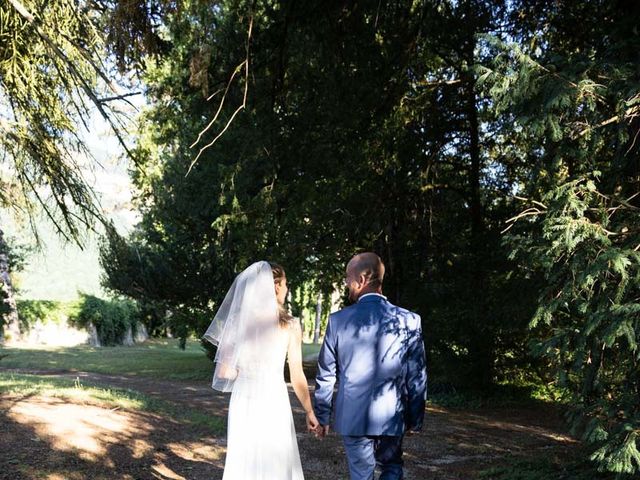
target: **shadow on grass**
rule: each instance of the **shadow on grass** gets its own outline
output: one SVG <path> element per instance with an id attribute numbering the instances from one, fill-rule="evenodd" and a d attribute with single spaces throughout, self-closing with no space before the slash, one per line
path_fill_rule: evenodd
<path id="1" fill-rule="evenodd" d="M 0 478 L 14 480 L 43 478 L 88 479 L 156 479 L 161 478 L 184 479 L 203 479 L 222 478 L 223 449 L 212 440 L 201 440 L 201 432 L 190 429 L 175 421 L 145 412 L 121 412 L 89 405 L 72 404 L 59 398 L 24 396 L 14 398 L 0 398 L 0 423 L 2 427 L 0 438 Z"/>
<path id="2" fill-rule="evenodd" d="M 200 409 L 178 404 L 163 399 L 161 394 L 157 397 L 148 395 L 128 388 L 124 389 L 101 385 L 92 382 L 86 383 L 77 376 L 74 380 L 67 378 L 53 378 L 45 376 L 12 373 L 6 374 L 0 371 L 0 394 L 7 394 L 15 396 L 19 399 L 38 394 L 78 402 L 98 402 L 101 406 L 140 410 L 159 414 L 191 426 L 204 429 L 216 436 L 224 435 L 225 429 L 225 423 L 220 411 L 215 416 Z"/>

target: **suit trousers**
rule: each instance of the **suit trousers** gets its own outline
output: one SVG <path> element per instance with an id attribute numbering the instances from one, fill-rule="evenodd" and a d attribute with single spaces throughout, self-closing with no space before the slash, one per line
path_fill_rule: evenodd
<path id="1" fill-rule="evenodd" d="M 373 480 L 376 464 L 382 472 L 378 480 L 402 480 L 403 476 L 402 445 L 403 436 L 342 436 L 347 456 L 351 480 Z"/>

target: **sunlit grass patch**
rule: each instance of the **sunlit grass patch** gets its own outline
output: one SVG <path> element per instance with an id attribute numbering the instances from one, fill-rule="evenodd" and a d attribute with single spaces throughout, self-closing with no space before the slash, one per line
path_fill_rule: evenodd
<path id="1" fill-rule="evenodd" d="M 450 384 L 441 384 L 434 382 L 429 385 L 428 403 L 449 408 L 466 408 L 505 407 L 547 405 L 553 404 L 561 406 L 566 403 L 566 396 L 563 391 L 557 388 L 531 382 L 504 382 L 494 385 L 491 389 L 480 392 L 468 389 L 454 387 Z"/>
<path id="2" fill-rule="evenodd" d="M 198 341 L 189 341 L 185 350 L 179 350 L 177 339 L 156 339 L 132 346 L 103 347 L 99 348 L 84 345 L 73 347 L 8 347 L 0 348 L 0 354 L 7 355 L 0 362 L 1 368 L 19 368 L 39 370 L 43 369 L 54 370 L 84 371 L 107 374 L 119 374 L 176 380 L 202 380 L 211 377 L 213 369 L 212 362 L 206 357 Z"/>
<path id="3" fill-rule="evenodd" d="M 189 340 L 185 350 L 178 349 L 178 339 L 154 339 L 133 346 L 99 347 L 84 345 L 73 347 L 6 347 L 0 348 L 0 355 L 7 355 L 0 360 L 0 368 L 19 368 L 37 370 L 55 370 L 82 371 L 106 374 L 117 374 L 174 380 L 209 380 L 213 373 L 213 364 L 206 356 L 198 340 Z M 320 345 L 303 344 L 303 356 L 319 352 Z"/>

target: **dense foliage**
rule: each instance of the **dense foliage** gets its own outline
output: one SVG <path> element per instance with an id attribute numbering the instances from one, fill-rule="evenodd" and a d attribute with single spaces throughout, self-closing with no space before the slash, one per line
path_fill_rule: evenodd
<path id="1" fill-rule="evenodd" d="M 105 58 L 106 41 L 98 25 L 103 16 L 101 3 L 70 0 L 5 0 L 0 5 L 0 143 L 2 174 L 0 181 L 0 205 L 12 207 L 20 217 L 28 216 L 33 227 L 38 209 L 43 210 L 58 232 L 68 239 L 81 243 L 84 229 L 104 219 L 98 200 L 83 178 L 82 168 L 89 169 L 97 165 L 80 133 L 83 128 L 88 129 L 88 122 L 94 109 L 113 127 L 113 131 L 126 149 L 121 112 L 122 105 L 119 101 L 121 89 Z"/>
<path id="2" fill-rule="evenodd" d="M 86 328 L 89 322 L 95 326 L 101 345 L 111 346 L 121 344 L 128 330 L 134 333 L 139 319 L 139 312 L 136 304 L 129 300 L 119 300 L 115 299 L 107 300 L 90 295 L 83 295 L 76 310 L 70 317 L 71 324 L 80 326 Z"/>
<path id="3" fill-rule="evenodd" d="M 507 250 L 500 242 L 501 220 L 514 211 L 505 195 L 512 180 L 485 170 L 486 154 L 479 143 L 492 132 L 482 132 L 478 126 L 491 116 L 476 98 L 473 68 L 476 35 L 496 28 L 498 7 L 461 5 L 459 9 L 423 3 L 380 6 L 373 1 L 347 11 L 337 4 L 273 5 L 234 3 L 212 6 L 195 3 L 166 18 L 171 51 L 161 60 L 149 62 L 144 76 L 152 106 L 142 118 L 137 155 L 144 168 L 134 174 L 143 221 L 127 242 L 112 233 L 103 254 L 107 286 L 135 298 L 166 303 L 174 311 L 199 311 L 201 316 L 185 315 L 189 326 L 199 333 L 236 272 L 258 257 L 283 262 L 294 290 L 292 297 L 294 313 L 307 309 L 316 297 L 308 289 L 323 290 L 325 300 L 341 281 L 346 262 L 357 250 L 374 249 L 385 258 L 388 268 L 386 291 L 392 300 L 424 314 L 436 379 L 485 388 L 526 360 L 526 323 L 534 307 L 516 274 L 506 281 L 511 269 Z M 192 163 L 200 146 L 215 137 L 242 103 L 248 80 L 248 103 L 217 143 Z M 220 120 L 195 148 L 189 148 L 210 119 L 224 94 Z M 248 42 L 250 59 L 248 79 L 243 76 Z M 460 30 L 458 15 L 471 20 Z M 209 102 L 205 98 L 219 90 L 223 90 Z"/>
<path id="4" fill-rule="evenodd" d="M 21 332 L 28 332 L 39 320 L 43 323 L 61 323 L 66 322 L 68 318 L 76 314 L 81 303 L 77 301 L 34 300 L 17 300 L 17 306 L 21 327 Z"/>
<path id="5" fill-rule="evenodd" d="M 20 330 L 20 319 L 17 310 L 15 296 L 14 275 L 24 269 L 26 258 L 31 251 L 30 247 L 18 242 L 12 238 L 5 239 L 4 234 L 0 228 L 0 344 L 5 334 L 19 334 Z"/>
<path id="6" fill-rule="evenodd" d="M 640 7 L 619 2 L 594 2 L 586 6 L 567 3 L 551 8 L 535 1 L 527 7 L 544 28 L 527 43 L 505 45 L 493 40 L 495 62 L 482 71 L 498 112 L 513 119 L 512 136 L 515 144 L 529 145 L 530 174 L 519 190 L 529 207 L 521 213 L 507 241 L 523 270 L 541 272 L 545 281 L 538 290 L 537 308 L 531 323 L 538 341 L 537 351 L 553 370 L 558 384 L 566 393 L 570 406 L 569 419 L 575 432 L 595 448 L 591 457 L 605 471 L 631 474 L 640 471 L 638 440 L 640 421 L 640 229 L 640 158 L 639 131 L 640 80 L 637 21 Z"/>
<path id="7" fill-rule="evenodd" d="M 51 50 L 48 22 L 30 21 L 11 0 L 0 9 L 0 87 L 15 104 L 0 124 L 13 143 L 4 145 L 26 185 L 50 184 L 62 218 L 69 218 L 66 202 L 93 205 L 70 169 L 64 145 L 73 145 L 74 85 L 85 78 L 90 92 L 99 75 L 89 60 L 103 46 L 113 53 L 119 69 L 139 72 L 150 105 L 140 118 L 132 177 L 142 221 L 127 239 L 109 228 L 101 253 L 106 287 L 137 300 L 158 332 L 168 326 L 181 337 L 202 332 L 235 274 L 255 259 L 279 260 L 288 272 L 293 313 L 312 315 L 318 292 L 323 294 L 327 314 L 332 291 L 340 289 L 344 265 L 354 252 L 373 249 L 388 263 L 387 293 L 392 301 L 421 313 L 434 385 L 487 391 L 500 382 L 546 382 L 568 398 L 572 426 L 592 445 L 593 459 L 601 469 L 625 475 L 640 470 L 637 435 L 640 427 L 639 328 L 640 91 L 639 4 L 622 0 L 582 2 L 447 0 L 335 2 L 226 1 L 100 1 L 70 17 L 66 2 L 24 2 L 29 9 L 61 19 L 66 58 Z M 105 29 L 106 37 L 86 29 L 88 18 Z M 92 206 L 79 218 L 89 223 Z M 59 95 L 42 95 L 54 86 Z M 15 67 L 31 75 L 16 75 Z"/>

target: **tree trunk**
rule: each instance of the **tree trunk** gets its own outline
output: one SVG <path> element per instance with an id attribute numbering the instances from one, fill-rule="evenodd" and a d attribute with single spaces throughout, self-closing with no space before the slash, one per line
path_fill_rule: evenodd
<path id="1" fill-rule="evenodd" d="M 464 77 L 469 141 L 469 205 L 470 219 L 471 279 L 471 298 L 474 305 L 474 317 L 471 322 L 472 336 L 472 344 L 469 349 L 472 365 L 472 377 L 482 391 L 489 388 L 493 381 L 494 358 L 493 343 L 487 336 L 483 327 L 489 321 L 485 295 L 487 286 L 485 260 L 488 252 L 483 251 L 484 215 L 481 197 L 481 173 L 482 167 L 477 99 L 475 88 L 475 79 L 472 73 L 466 73 Z M 471 52 L 470 63 L 473 57 Z"/>
<path id="2" fill-rule="evenodd" d="M 403 304 L 401 296 L 402 290 L 402 279 L 401 266 L 398 260 L 402 257 L 400 252 L 406 247 L 398 242 L 399 219 L 401 214 L 396 207 L 394 210 L 393 218 L 386 228 L 387 232 L 384 247 L 380 253 L 386 251 L 385 265 L 386 269 L 385 278 L 385 288 L 384 292 L 388 297 L 392 303 L 399 305 Z M 402 191 L 402 189 L 397 189 L 394 191 Z"/>
<path id="3" fill-rule="evenodd" d="M 477 240 L 482 230 L 483 224 L 483 218 L 480 189 L 481 156 L 479 140 L 479 126 L 475 86 L 475 80 L 471 74 L 469 74 L 466 81 L 467 113 L 469 132 L 469 147 L 470 159 L 469 182 L 471 226 L 471 232 L 473 241 Z"/>
<path id="4" fill-rule="evenodd" d="M 2 327 L 0 325 L 0 342 L 4 343 L 6 337 L 13 341 L 19 340 L 21 336 L 18 312 L 14 293 L 9 274 L 9 269 L 8 246 L 4 239 L 2 230 L 0 230 L 0 279 L 2 291 L 4 295 L 3 304 L 9 310 L 5 315 Z"/>
<path id="5" fill-rule="evenodd" d="M 316 311 L 313 342 L 315 344 L 319 343 L 320 329 L 321 318 L 322 310 L 322 295 L 323 294 L 319 293 L 317 298 Z"/>

